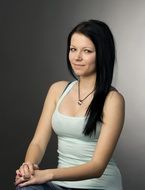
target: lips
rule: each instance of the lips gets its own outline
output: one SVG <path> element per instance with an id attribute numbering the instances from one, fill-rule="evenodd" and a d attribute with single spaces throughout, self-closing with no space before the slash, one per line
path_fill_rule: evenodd
<path id="1" fill-rule="evenodd" d="M 81 70 L 84 66 L 85 65 L 78 64 L 74 64 L 72 65 L 74 70 Z"/>
<path id="2" fill-rule="evenodd" d="M 73 64 L 74 67 L 82 67 L 86 65 L 80 64 Z"/>

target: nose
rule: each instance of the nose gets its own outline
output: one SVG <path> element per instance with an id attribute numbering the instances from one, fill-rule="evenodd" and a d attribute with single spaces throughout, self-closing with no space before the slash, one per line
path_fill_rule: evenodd
<path id="1" fill-rule="evenodd" d="M 80 51 L 79 51 L 77 52 L 76 53 L 76 57 L 74 58 L 78 61 L 81 61 L 82 59 L 82 55 Z"/>

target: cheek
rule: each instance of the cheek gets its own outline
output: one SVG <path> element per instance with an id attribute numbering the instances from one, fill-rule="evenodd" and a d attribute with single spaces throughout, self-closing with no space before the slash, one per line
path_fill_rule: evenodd
<path id="1" fill-rule="evenodd" d="M 94 55 L 92 59 L 92 63 L 96 66 L 96 55 Z"/>
<path id="2" fill-rule="evenodd" d="M 88 61 L 88 65 L 92 65 L 93 66 L 94 65 L 95 67 L 96 63 L 96 56 L 91 56 L 93 57 L 88 58 L 87 63 Z"/>
<path id="3" fill-rule="evenodd" d="M 71 53 L 70 52 L 68 56 L 70 63 L 71 63 L 73 58 Z"/>
<path id="4" fill-rule="evenodd" d="M 88 62 L 87 66 L 87 68 L 89 71 L 93 71 L 96 70 L 96 57 L 91 57 L 91 59 L 88 59 L 87 64 Z"/>

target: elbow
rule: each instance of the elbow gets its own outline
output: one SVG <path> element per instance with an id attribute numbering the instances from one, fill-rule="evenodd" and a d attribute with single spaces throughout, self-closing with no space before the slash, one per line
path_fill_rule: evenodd
<path id="1" fill-rule="evenodd" d="M 104 164 L 93 162 L 93 171 L 92 169 L 93 173 L 92 171 L 93 175 L 93 178 L 100 178 L 103 174 L 105 170 L 106 166 L 105 168 Z"/>
<path id="2" fill-rule="evenodd" d="M 99 178 L 103 175 L 104 171 L 105 170 L 101 170 L 97 172 L 96 173 L 95 177 L 98 178 Z"/>
<path id="3" fill-rule="evenodd" d="M 103 175 L 104 171 L 103 169 L 96 169 L 93 173 L 93 178 L 99 178 Z"/>

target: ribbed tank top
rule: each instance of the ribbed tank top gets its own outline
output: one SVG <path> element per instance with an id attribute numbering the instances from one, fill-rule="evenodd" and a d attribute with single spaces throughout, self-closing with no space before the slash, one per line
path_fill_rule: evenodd
<path id="1" fill-rule="evenodd" d="M 90 161 L 93 155 L 99 136 L 101 128 L 101 125 L 97 125 L 97 127 L 96 134 L 90 137 L 83 134 L 83 130 L 86 123 L 86 117 L 84 116 L 68 116 L 64 114 L 59 111 L 59 106 L 64 98 L 65 98 L 70 91 L 73 87 L 73 85 L 78 81 L 72 81 L 66 89 L 58 101 L 54 112 L 52 118 L 52 127 L 58 138 L 58 168 L 66 167 L 75 166 L 86 163 L 86 162 Z M 100 178 L 96 178 L 78 181 L 54 181 L 52 182 L 61 186 L 73 188 L 90 189 L 116 190 L 122 190 L 122 188 L 121 177 L 120 172 L 116 164 L 112 158 L 108 164 L 103 174 Z"/>

